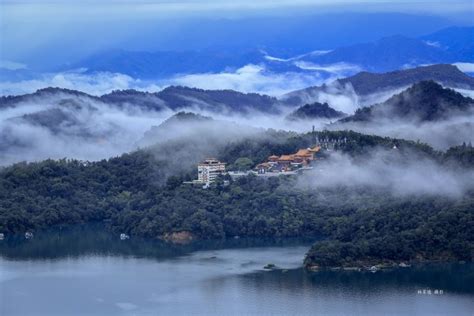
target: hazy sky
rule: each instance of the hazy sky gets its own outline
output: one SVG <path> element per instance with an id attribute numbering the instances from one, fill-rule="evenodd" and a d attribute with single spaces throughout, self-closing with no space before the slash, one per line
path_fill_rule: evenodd
<path id="1" fill-rule="evenodd" d="M 52 22 L 52 20 L 59 22 L 76 21 L 81 20 L 85 22 L 90 19 L 103 19 L 107 21 L 119 19 L 130 20 L 148 18 L 172 18 L 193 15 L 207 15 L 213 17 L 231 17 L 256 14 L 278 14 L 282 15 L 293 14 L 292 9 L 317 12 L 334 11 L 391 12 L 418 13 L 436 14 L 453 17 L 457 15 L 472 13 L 474 9 L 473 0 L 419 0 L 415 1 L 405 0 L 388 1 L 384 0 L 334 0 L 231 0 L 164 0 L 160 1 L 152 0 L 107 0 L 97 1 L 85 0 L 81 1 L 67 0 L 51 0 L 47 1 L 39 0 L 0 0 L 4 24 L 13 23 L 19 23 Z"/>

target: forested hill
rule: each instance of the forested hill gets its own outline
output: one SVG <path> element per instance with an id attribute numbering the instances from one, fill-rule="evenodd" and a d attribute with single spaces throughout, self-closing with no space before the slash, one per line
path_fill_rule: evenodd
<path id="1" fill-rule="evenodd" d="M 177 111 L 185 109 L 196 108 L 207 111 L 217 112 L 238 113 L 245 113 L 257 111 L 268 113 L 278 113 L 280 104 L 277 98 L 257 93 L 244 93 L 233 90 L 207 90 L 181 86 L 169 86 L 161 91 L 152 93 L 133 90 L 118 90 L 101 96 L 100 100 L 108 104 L 121 106 L 132 105 L 138 106 L 147 110 L 160 110 L 167 109 Z"/>
<path id="2" fill-rule="evenodd" d="M 87 163 L 73 160 L 47 161 L 27 164 L 22 163 L 0 170 L 0 231 L 8 235 L 38 230 L 52 226 L 107 220 L 112 229 L 135 236 L 159 238 L 173 232 L 187 231 L 195 238 L 209 239 L 229 236 L 279 236 L 326 235 L 331 241 L 342 243 L 352 240 L 355 246 L 345 258 L 348 262 L 369 257 L 395 260 L 416 259 L 421 253 L 425 259 L 435 258 L 472 260 L 474 204 L 472 190 L 454 199 L 436 195 L 401 197 L 374 187 L 354 187 L 337 186 L 313 190 L 298 187 L 298 178 L 284 177 L 265 180 L 251 176 L 238 179 L 225 186 L 221 182 L 207 190 L 181 183 L 196 177 L 195 169 L 171 170 L 169 161 L 149 148 L 98 162 Z M 426 145 L 400 140 L 364 135 L 352 132 L 322 132 L 299 135 L 269 132 L 272 137 L 242 140 L 219 148 L 217 158 L 232 164 L 239 158 L 246 157 L 255 164 L 263 161 L 271 154 L 290 153 L 309 146 L 315 137 L 322 139 L 347 139 L 335 149 L 363 162 L 371 149 L 389 150 L 392 156 L 409 157 L 428 157 L 449 168 L 474 168 L 474 149 L 467 145 L 452 149 L 445 153 L 436 152 Z M 162 152 L 174 153 L 173 159 L 180 159 L 172 149 L 173 144 L 168 142 L 165 147 L 153 148 Z M 363 252 L 366 242 L 371 245 L 370 252 Z M 319 264 L 337 264 L 332 261 L 318 261 Z M 408 240 L 413 241 L 409 249 L 405 250 Z M 435 245 L 429 241 L 437 238 Z"/>
<path id="3" fill-rule="evenodd" d="M 288 115 L 286 119 L 293 121 L 301 120 L 322 119 L 331 119 L 340 118 L 346 116 L 346 114 L 340 111 L 335 110 L 334 108 L 330 107 L 328 103 L 323 103 L 315 102 L 310 104 L 306 104 L 300 107 Z"/>
<path id="4" fill-rule="evenodd" d="M 453 65 L 447 64 L 439 64 L 435 65 L 424 66 L 384 73 L 379 73 L 361 72 L 353 76 L 347 78 L 339 79 L 338 82 L 342 85 L 350 83 L 358 95 L 365 95 L 393 88 L 410 86 L 422 81 L 432 80 L 448 87 L 474 89 L 474 79 L 463 72 Z"/>
<path id="5" fill-rule="evenodd" d="M 402 92 L 393 96 L 383 103 L 363 108 L 357 110 L 354 115 L 341 119 L 340 122 L 355 122 L 374 121 L 386 119 L 400 119 L 410 121 L 417 121 L 421 122 L 445 120 L 457 115 L 468 114 L 474 110 L 474 100 L 459 93 L 453 90 L 444 88 L 439 84 L 433 81 L 422 81 Z"/>

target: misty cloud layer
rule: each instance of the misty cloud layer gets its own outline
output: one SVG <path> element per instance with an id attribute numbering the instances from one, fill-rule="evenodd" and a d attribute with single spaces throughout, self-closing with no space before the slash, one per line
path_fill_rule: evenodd
<path id="1" fill-rule="evenodd" d="M 157 126 L 174 113 L 170 110 L 154 111 L 145 109 L 139 104 L 130 103 L 122 107 L 111 106 L 95 98 L 66 95 L 28 101 L 14 107 L 0 108 L 0 144 L 1 166 L 25 160 L 29 161 L 50 158 L 74 158 L 86 160 L 96 160 L 122 154 L 143 145 L 143 137 L 153 126 Z M 360 107 L 383 102 L 406 87 L 399 87 L 367 95 L 358 95 L 350 84 L 342 85 L 337 81 L 329 82 L 334 79 L 325 79 L 316 72 L 298 73 L 289 72 L 276 74 L 259 65 L 248 65 L 236 70 L 217 73 L 178 75 L 160 83 L 138 80 L 126 75 L 114 73 L 98 73 L 92 74 L 82 71 L 53 74 L 38 79 L 13 82 L 1 82 L 0 87 L 4 94 L 32 92 L 39 88 L 50 86 L 57 86 L 87 92 L 93 95 L 99 95 L 117 89 L 127 89 L 131 88 L 153 92 L 162 90 L 167 85 L 181 85 L 209 89 L 233 89 L 238 91 L 266 93 L 276 95 L 283 101 L 297 94 L 302 103 L 327 102 L 330 107 L 350 115 Z M 203 106 L 203 100 L 196 100 L 186 97 L 190 107 L 178 109 L 201 114 L 225 122 L 220 130 L 215 126 L 211 127 L 216 135 L 227 135 L 222 140 L 231 141 L 249 133 L 244 130 L 267 128 L 308 133 L 314 125 L 317 130 L 353 130 L 363 133 L 426 142 L 437 149 L 444 150 L 452 146 L 474 141 L 474 114 L 450 117 L 443 121 L 421 123 L 413 121 L 385 118 L 372 122 L 335 124 L 327 119 L 314 119 L 299 121 L 289 121 L 285 117 L 296 109 L 296 105 L 288 106 L 281 105 L 278 112 L 264 113 L 251 110 L 244 114 L 213 111 L 215 105 Z M 178 131 L 171 130 L 152 141 L 163 142 L 170 135 L 183 135 L 188 130 L 188 137 L 200 132 L 191 125 Z M 457 90 L 465 95 L 473 96 L 473 90 Z M 297 90 L 324 83 L 323 87 L 313 89 Z M 154 143 L 148 140 L 147 146 Z M 232 134 L 232 129 L 239 132 Z"/>
<path id="2" fill-rule="evenodd" d="M 113 108 L 99 102 L 94 102 L 89 99 L 79 99 L 59 104 L 56 99 L 45 99 L 40 102 L 26 102 L 14 108 L 7 108 L 0 111 L 0 148 L 1 166 L 21 161 L 33 161 L 51 158 L 55 159 L 64 158 L 72 158 L 84 160 L 97 160 L 119 155 L 132 150 L 136 148 L 136 143 L 151 126 L 158 124 L 172 113 L 163 112 L 159 113 L 142 111 L 136 108 L 123 109 Z"/>
<path id="3" fill-rule="evenodd" d="M 330 124 L 325 124 L 320 121 L 316 120 L 314 122 L 317 127 L 330 130 L 352 130 L 366 134 L 384 136 L 424 142 L 440 150 L 445 150 L 452 146 L 460 145 L 463 143 L 474 142 L 474 112 L 458 114 L 453 113 L 444 120 L 432 122 L 420 122 L 416 120 L 391 118 L 390 116 L 382 117 L 370 122 L 353 122 Z M 322 103 L 326 102 L 333 108 L 348 114 L 352 114 L 358 109 L 362 107 L 382 103 L 394 95 L 399 93 L 409 87 L 401 87 L 372 94 L 361 96 L 357 95 L 351 85 L 342 86 L 336 82 L 326 85 L 324 90 L 306 92 L 306 91 L 299 92 L 299 96 L 307 103 L 318 102 Z M 454 89 L 458 92 L 467 97 L 473 97 L 474 93 L 472 90 L 460 89 Z M 306 125 L 311 125 L 313 121 L 306 121 Z"/>
<path id="4" fill-rule="evenodd" d="M 330 64 L 327 68 L 323 67 L 317 71 L 305 72 L 294 72 L 274 73 L 267 70 L 265 66 L 249 64 L 234 71 L 226 71 L 218 73 L 179 74 L 166 79 L 152 80 L 140 80 L 124 74 L 107 72 L 87 73 L 85 69 L 81 70 L 40 75 L 33 78 L 14 81 L 0 81 L 0 95 L 18 95 L 32 92 L 47 87 L 55 87 L 78 90 L 93 95 L 99 96 L 115 90 L 132 89 L 150 92 L 157 92 L 170 85 L 179 85 L 211 90 L 218 90 L 229 89 L 244 92 L 253 92 L 277 96 L 296 90 L 328 82 L 348 73 L 345 69 L 339 71 L 333 71 Z M 327 71 L 331 74 L 328 78 Z"/>
<path id="5" fill-rule="evenodd" d="M 169 165 L 163 170 L 188 171 L 201 159 L 215 155 L 226 145 L 246 139 L 257 141 L 268 136 L 261 127 L 292 130 L 309 131 L 312 123 L 319 122 L 318 130 L 327 126 L 328 121 L 298 122 L 287 122 L 283 115 L 275 116 L 252 113 L 247 116 L 213 115 L 214 119 L 205 119 L 195 122 L 175 122 L 160 124 L 171 115 L 172 111 L 158 112 L 143 111 L 136 107 L 115 108 L 89 98 L 79 97 L 73 101 L 59 103 L 55 98 L 45 99 L 41 102 L 26 102 L 14 108 L 7 108 L 0 111 L 0 140 L 1 164 L 5 165 L 24 160 L 31 161 L 49 158 L 74 158 L 84 160 L 95 160 L 116 156 L 140 147 L 149 147 L 159 161 L 169 161 Z M 356 160 L 333 151 L 329 159 L 318 161 L 314 170 L 302 176 L 299 183 L 302 187 L 311 189 L 334 188 L 343 186 L 362 187 L 373 187 L 401 195 L 422 194 L 440 194 L 452 197 L 462 195 L 467 189 L 474 189 L 474 172 L 464 170 L 451 170 L 428 158 L 392 149 L 367 152 L 362 159 Z M 384 122 L 364 132 L 389 135 L 407 133 L 399 136 L 424 136 L 439 145 L 458 142 L 460 136 L 468 136 L 474 118 L 472 116 L 420 127 L 407 123 Z M 60 118 L 57 124 L 46 126 L 31 121 L 31 112 Z M 169 160 L 170 149 L 178 160 Z M 466 127 L 453 130 L 451 123 Z M 399 130 L 390 130 L 397 125 Z M 446 136 L 436 140 L 439 135 Z M 269 137 L 267 141 L 276 141 Z"/>
<path id="6" fill-rule="evenodd" d="M 400 195 L 415 195 L 419 194 L 442 195 L 453 197 L 460 196 L 468 190 L 474 189 L 474 172 L 470 170 L 457 170 L 449 169 L 428 158 L 412 154 L 400 154 L 396 148 L 392 150 L 376 150 L 367 153 L 363 159 L 356 161 L 345 154 L 334 153 L 326 160 L 317 162 L 315 169 L 302 176 L 299 180 L 300 187 L 314 189 L 345 187 L 365 187 L 381 189 Z"/>
<path id="7" fill-rule="evenodd" d="M 320 75 L 317 71 L 308 73 L 290 72 L 276 74 L 266 71 L 265 67 L 260 65 L 251 65 L 251 64 L 238 69 L 234 72 L 211 73 L 203 74 L 192 74 L 175 77 L 169 81 L 173 85 L 181 85 L 211 90 L 218 89 L 216 90 L 229 89 L 244 92 L 253 92 L 277 96 L 299 89 L 307 87 L 321 84 L 326 81 L 335 79 L 338 74 L 334 73 L 332 78 L 328 79 Z"/>
<path id="8" fill-rule="evenodd" d="M 162 87 L 133 78 L 127 75 L 116 73 L 103 72 L 92 74 L 85 73 L 85 69 L 73 72 L 67 72 L 47 74 L 43 74 L 35 78 L 15 81 L 0 81 L 0 87 L 1 95 L 18 95 L 32 93 L 39 89 L 50 87 L 56 87 L 76 90 L 97 96 L 109 93 L 115 90 L 134 89 L 148 91 L 152 92 L 161 90 L 164 86 Z"/>
<path id="9" fill-rule="evenodd" d="M 340 130 L 342 129 L 353 130 L 361 133 L 375 135 L 418 141 L 429 144 L 436 149 L 445 150 L 450 147 L 465 143 L 474 142 L 474 114 L 469 115 L 453 117 L 445 121 L 421 123 L 407 121 L 386 119 L 375 122 L 367 123 L 349 123 L 330 125 L 325 128 L 331 130 Z"/>

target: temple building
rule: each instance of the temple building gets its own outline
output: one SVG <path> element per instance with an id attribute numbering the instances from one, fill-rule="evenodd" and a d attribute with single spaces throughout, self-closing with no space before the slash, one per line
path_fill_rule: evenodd
<path id="1" fill-rule="evenodd" d="M 293 154 L 277 156 L 275 155 L 268 157 L 267 162 L 262 163 L 256 166 L 256 169 L 259 174 L 262 174 L 268 172 L 288 172 L 304 168 L 308 168 L 311 163 L 315 158 L 315 154 L 320 151 L 321 148 L 318 146 L 313 146 L 315 147 L 305 149 L 301 149 Z"/>

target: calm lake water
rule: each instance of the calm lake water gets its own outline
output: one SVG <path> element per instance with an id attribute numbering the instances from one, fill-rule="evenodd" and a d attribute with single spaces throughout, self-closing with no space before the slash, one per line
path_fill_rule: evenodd
<path id="1" fill-rule="evenodd" d="M 70 231 L 42 233 L 27 241 L 20 238 L 0 241 L 0 315 L 474 315 L 474 266 L 470 264 L 458 265 L 449 264 L 420 266 L 374 273 L 362 272 L 305 272 L 301 267 L 303 257 L 311 242 L 307 240 L 262 240 L 242 239 L 201 243 L 185 246 L 171 246 L 160 242 L 131 239 L 123 241 L 99 229 L 81 229 Z M 264 271 L 263 265 L 271 263 L 285 270 Z"/>

